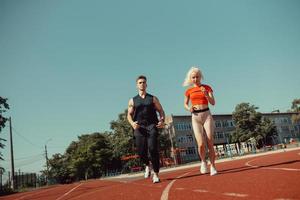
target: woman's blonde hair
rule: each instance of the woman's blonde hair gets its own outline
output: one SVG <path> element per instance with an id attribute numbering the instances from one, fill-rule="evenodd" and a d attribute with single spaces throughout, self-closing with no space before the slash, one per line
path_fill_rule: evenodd
<path id="1" fill-rule="evenodd" d="M 185 79 L 183 83 L 183 86 L 188 86 L 192 84 L 191 78 L 191 74 L 194 72 L 196 72 L 199 76 L 200 80 L 203 80 L 203 76 L 201 70 L 196 66 L 192 66 L 187 73 Z"/>

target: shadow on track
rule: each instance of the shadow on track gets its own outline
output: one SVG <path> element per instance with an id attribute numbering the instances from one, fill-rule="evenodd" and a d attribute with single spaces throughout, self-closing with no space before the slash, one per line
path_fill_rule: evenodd
<path id="1" fill-rule="evenodd" d="M 237 173 L 250 170 L 255 170 L 268 167 L 272 167 L 280 165 L 291 164 L 300 162 L 300 160 L 294 160 L 290 161 L 277 163 L 266 165 L 256 166 L 258 167 L 245 166 L 234 168 L 225 169 L 221 170 L 218 171 L 218 175 L 232 173 Z M 169 178 L 164 180 L 171 180 L 169 181 L 183 179 L 199 176 L 206 175 L 208 174 L 199 174 L 201 173 L 197 174 L 185 176 L 178 178 Z"/>

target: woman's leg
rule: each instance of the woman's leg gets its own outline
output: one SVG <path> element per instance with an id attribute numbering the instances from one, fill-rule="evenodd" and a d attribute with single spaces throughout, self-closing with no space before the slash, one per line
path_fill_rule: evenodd
<path id="1" fill-rule="evenodd" d="M 215 158 L 214 141 L 214 121 L 210 112 L 206 112 L 207 116 L 206 115 L 206 119 L 204 123 L 204 128 L 207 135 L 207 144 L 209 149 L 209 153 L 210 161 L 212 166 L 215 167 Z"/>
<path id="2" fill-rule="evenodd" d="M 201 161 L 206 161 L 205 154 L 206 154 L 204 141 L 203 134 L 204 131 L 203 126 L 201 122 L 201 114 L 198 113 L 194 114 L 193 112 L 192 117 L 192 125 L 194 133 L 195 138 L 198 146 L 198 151 Z"/>

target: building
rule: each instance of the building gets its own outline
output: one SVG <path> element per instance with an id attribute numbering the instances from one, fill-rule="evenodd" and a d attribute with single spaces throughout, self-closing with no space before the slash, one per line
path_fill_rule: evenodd
<path id="1" fill-rule="evenodd" d="M 193 133 L 190 115 L 172 115 L 166 117 L 166 129 L 175 147 L 171 147 L 177 150 L 176 157 L 180 157 L 179 162 L 183 163 L 198 160 L 197 144 Z M 229 152 L 230 153 L 234 154 L 239 152 L 252 151 L 255 146 L 252 142 L 242 144 L 242 145 L 240 150 L 237 145 L 233 144 L 229 144 L 230 135 L 235 129 L 235 125 L 232 119 L 232 114 L 220 114 L 218 115 L 213 115 L 215 122 L 215 127 L 214 142 L 216 151 L 219 156 L 223 156 Z M 278 137 L 272 138 L 274 144 L 287 143 L 294 139 L 300 140 L 300 122 L 293 124 L 291 118 L 294 113 L 263 113 L 262 116 L 268 118 L 273 121 L 277 129 Z"/>

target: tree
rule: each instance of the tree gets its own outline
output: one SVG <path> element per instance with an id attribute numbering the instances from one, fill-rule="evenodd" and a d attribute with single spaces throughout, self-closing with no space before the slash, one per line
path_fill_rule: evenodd
<path id="1" fill-rule="evenodd" d="M 9 104 L 7 102 L 7 98 L 4 98 L 0 96 L 0 134 L 2 130 L 5 126 L 6 122 L 8 119 L 9 118 L 4 117 L 2 114 L 6 112 L 9 108 Z M 0 138 L 0 149 L 3 149 L 5 145 L 1 142 L 6 141 L 6 140 L 2 138 Z M 0 150 L 0 160 L 3 160 L 2 154 Z"/>
<path id="2" fill-rule="evenodd" d="M 298 114 L 294 114 L 293 113 L 292 118 L 293 123 L 296 123 L 300 121 L 300 99 L 294 99 L 292 103 L 291 110 L 292 108 L 292 111 L 297 113 Z"/>
<path id="3" fill-rule="evenodd" d="M 159 131 L 160 135 L 159 133 L 158 141 L 159 145 L 160 149 L 159 147 L 160 152 L 162 152 L 164 156 L 165 157 L 169 157 L 171 152 L 170 149 L 171 151 L 171 141 L 169 137 L 168 132 L 166 134 L 166 131 Z"/>
<path id="4" fill-rule="evenodd" d="M 78 141 L 72 141 L 66 151 L 64 155 L 58 154 L 54 154 L 50 160 L 49 158 L 49 177 L 59 183 L 67 183 L 72 182 L 76 180 L 81 180 L 91 178 L 98 178 L 102 176 L 106 171 L 111 162 L 112 154 L 111 146 L 108 133 L 94 133 L 92 134 L 85 134 L 78 137 Z"/>
<path id="5" fill-rule="evenodd" d="M 261 113 L 255 111 L 259 108 L 252 105 L 248 103 L 241 103 L 236 106 L 235 110 L 232 115 L 234 123 L 235 123 L 236 127 L 236 129 L 233 134 L 233 140 L 237 142 L 243 142 L 248 140 L 252 137 L 256 135 L 257 125 L 260 123 L 261 119 Z"/>
<path id="6" fill-rule="evenodd" d="M 136 153 L 134 147 L 134 136 L 133 129 L 127 120 L 127 108 L 123 113 L 119 114 L 118 119 L 110 122 L 112 131 L 110 134 L 111 141 L 112 145 L 114 164 L 113 168 L 122 168 L 122 164 L 121 159 L 122 157 L 127 156 L 133 155 Z"/>
<path id="7" fill-rule="evenodd" d="M 105 172 L 110 162 L 112 155 L 111 146 L 109 142 L 108 135 L 104 133 L 94 133 L 92 134 L 87 134 L 79 136 L 77 142 L 72 142 L 66 151 L 66 156 L 68 164 L 68 168 L 70 169 L 70 177 L 76 178 L 78 180 L 101 177 Z"/>
<path id="8" fill-rule="evenodd" d="M 277 131 L 275 125 L 271 120 L 267 118 L 263 118 L 261 113 L 256 111 L 259 108 L 248 103 L 242 103 L 237 105 L 233 114 L 233 119 L 236 125 L 236 129 L 233 133 L 231 138 L 233 142 L 237 142 L 238 143 L 247 141 L 251 139 L 254 139 L 259 147 L 263 146 L 267 144 L 273 144 L 274 137 L 278 136 L 277 135 Z"/>
<path id="9" fill-rule="evenodd" d="M 54 178 L 55 182 L 62 184 L 71 182 L 72 178 L 70 176 L 70 170 L 68 167 L 68 163 L 65 155 L 60 154 L 58 153 L 59 154 L 54 154 L 50 160 L 49 158 L 49 174 L 50 175 L 46 176 L 50 178 L 50 183 Z M 48 172 L 43 172 L 46 173 Z"/>

